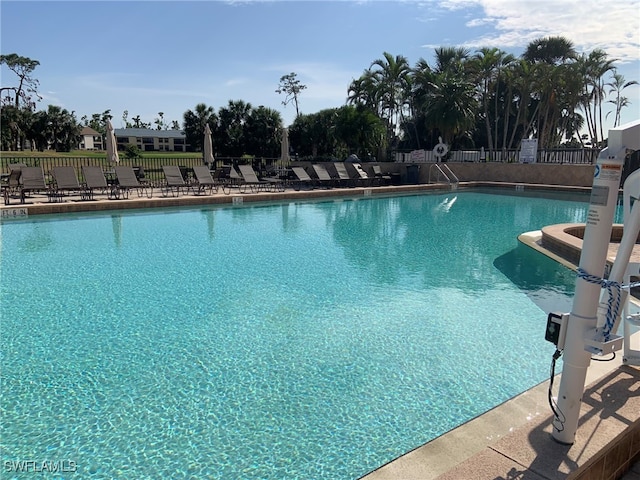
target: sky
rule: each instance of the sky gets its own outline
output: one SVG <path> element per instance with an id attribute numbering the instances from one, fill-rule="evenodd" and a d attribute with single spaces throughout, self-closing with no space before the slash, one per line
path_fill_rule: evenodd
<path id="1" fill-rule="evenodd" d="M 203 102 L 217 111 L 231 100 L 243 100 L 254 107 L 265 106 L 279 111 L 286 126 L 292 123 L 296 115 L 294 104 L 283 105 L 284 95 L 275 93 L 282 76 L 293 72 L 305 87 L 299 98 L 300 113 L 308 114 L 345 105 L 349 85 L 386 52 L 406 57 L 412 67 L 422 58 L 434 66 L 434 48 L 451 46 L 468 48 L 473 54 L 480 47 L 496 47 L 519 57 L 531 40 L 547 36 L 565 36 L 581 54 L 599 48 L 606 51 L 626 80 L 640 80 L 640 0 L 542 0 L 302 1 L 90 1 L 0 1 L 0 53 L 14 53 L 40 62 L 32 74 L 39 82 L 40 110 L 52 104 L 75 112 L 77 119 L 110 109 L 115 128 L 124 128 L 123 112 L 151 123 L 162 111 L 167 124 L 176 119 L 182 125 L 184 112 Z M 622 124 L 640 118 L 640 86 L 631 86 L 623 92 L 632 104 L 622 111 Z M 16 85 L 17 76 L 3 65 L 0 74 L 1 86 Z M 605 130 L 613 126 L 613 112 L 605 122 Z"/>

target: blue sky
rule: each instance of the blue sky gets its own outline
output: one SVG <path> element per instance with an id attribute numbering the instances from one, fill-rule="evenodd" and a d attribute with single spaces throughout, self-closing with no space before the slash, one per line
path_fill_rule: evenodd
<path id="1" fill-rule="evenodd" d="M 111 109 L 115 128 L 122 127 L 123 110 L 150 123 L 163 111 L 165 120 L 182 120 L 184 112 L 202 102 L 216 110 L 234 99 L 279 110 L 287 126 L 295 119 L 294 105 L 282 105 L 283 96 L 275 93 L 280 77 L 293 71 L 307 88 L 300 96 L 300 112 L 311 113 L 345 104 L 348 85 L 385 52 L 405 56 L 413 67 L 421 57 L 433 65 L 435 46 L 464 46 L 473 52 L 481 46 L 496 47 L 519 56 L 529 41 L 545 36 L 561 35 L 570 39 L 581 53 L 599 47 L 621 61 L 616 65 L 627 80 L 640 80 L 640 0 L 438 0 L 410 1 L 94 1 L 0 1 L 1 54 L 15 53 L 41 62 L 33 74 L 40 82 L 39 92 L 43 97 L 38 109 L 54 104 L 75 112 L 78 118 Z M 623 123 L 640 118 L 640 86 L 624 90 L 632 104 L 623 111 Z M 1 85 L 12 85 L 16 76 L 2 66 Z"/>

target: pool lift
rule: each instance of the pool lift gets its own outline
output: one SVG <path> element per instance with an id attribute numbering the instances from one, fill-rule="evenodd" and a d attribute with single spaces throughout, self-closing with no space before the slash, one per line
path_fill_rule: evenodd
<path id="1" fill-rule="evenodd" d="M 630 175 L 624 183 L 624 230 L 617 255 L 608 277 L 604 279 L 606 261 L 625 158 L 635 150 L 640 150 L 640 119 L 609 130 L 608 146 L 600 152 L 596 164 L 580 259 L 572 309 L 571 313 L 549 313 L 545 338 L 558 346 L 553 357 L 553 365 L 562 354 L 564 358 L 562 374 L 557 403 L 551 403 L 554 415 L 552 437 L 560 443 L 569 445 L 574 443 L 588 368 L 593 355 L 610 355 L 624 347 L 623 363 L 640 365 L 640 351 L 631 349 L 631 330 L 640 324 L 640 315 L 629 315 L 628 285 L 631 276 L 639 275 L 640 263 L 630 263 L 631 254 L 640 230 L 640 169 Z M 616 335 L 621 320 L 620 305 L 625 318 L 623 336 Z"/>

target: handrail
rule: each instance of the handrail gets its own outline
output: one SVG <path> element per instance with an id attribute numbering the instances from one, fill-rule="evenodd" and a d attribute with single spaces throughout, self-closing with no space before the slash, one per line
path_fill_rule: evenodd
<path id="1" fill-rule="evenodd" d="M 448 178 L 453 178 L 453 183 L 457 185 L 459 183 L 459 179 L 458 178 L 450 168 L 447 164 L 441 164 L 441 168 L 444 168 L 449 175 L 448 174 Z"/>
<path id="2" fill-rule="evenodd" d="M 447 183 L 453 188 L 451 189 L 457 189 L 459 181 L 457 177 L 453 172 L 446 164 L 432 163 L 429 169 L 428 183 L 431 183 L 431 170 L 435 167 L 440 174 L 445 178 Z M 442 167 L 446 169 L 449 174 L 448 176 L 445 172 Z M 449 175 L 453 178 L 453 183 L 452 180 Z"/>

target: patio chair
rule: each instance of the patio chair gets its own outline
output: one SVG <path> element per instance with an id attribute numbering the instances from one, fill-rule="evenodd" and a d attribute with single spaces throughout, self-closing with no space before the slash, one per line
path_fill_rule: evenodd
<path id="1" fill-rule="evenodd" d="M 10 174 L 3 176 L 3 180 L 2 191 L 5 204 L 8 205 L 11 197 L 15 197 L 20 195 L 21 175 L 21 168 L 26 167 L 26 164 L 9 164 Z"/>
<path id="2" fill-rule="evenodd" d="M 128 198 L 130 190 L 135 190 L 140 198 L 144 194 L 148 198 L 152 198 L 152 188 L 151 184 L 139 182 L 134 170 L 131 166 L 115 166 L 114 168 L 116 176 L 118 190 L 123 196 L 123 198 Z"/>
<path id="3" fill-rule="evenodd" d="M 220 168 L 215 170 L 214 177 L 217 181 L 222 187 L 224 193 L 228 195 L 233 187 L 238 187 L 243 182 L 243 178 L 234 167 L 233 165 L 224 165 Z"/>
<path id="4" fill-rule="evenodd" d="M 248 186 L 250 193 L 257 193 L 261 191 L 268 191 L 269 187 L 269 182 L 260 180 L 251 165 L 239 165 L 240 173 L 242 177 L 242 181 L 240 182 L 239 187 L 240 193 L 246 193 Z"/>
<path id="5" fill-rule="evenodd" d="M 319 184 L 328 188 L 332 188 L 334 185 L 334 179 L 330 175 L 324 165 L 318 164 L 313 164 L 312 167 L 317 177 Z"/>
<path id="6" fill-rule="evenodd" d="M 80 194 L 82 200 L 89 199 L 86 187 L 80 184 L 74 167 L 70 166 L 57 166 L 52 168 L 51 172 L 54 180 L 50 195 L 52 199 L 61 200 L 65 192 L 68 193 L 76 192 Z"/>
<path id="7" fill-rule="evenodd" d="M 118 199 L 120 195 L 117 185 L 109 185 L 101 167 L 95 166 L 82 166 L 82 175 L 84 179 L 87 195 L 87 199 L 92 200 L 94 199 L 95 191 L 108 192 L 108 199 Z"/>
<path id="8" fill-rule="evenodd" d="M 191 187 L 195 195 L 203 194 L 207 190 L 211 195 L 215 190 L 216 194 L 218 190 L 218 184 L 212 176 L 209 167 L 205 165 L 200 165 L 198 166 L 194 166 L 193 169 L 195 177 L 195 180 Z"/>
<path id="9" fill-rule="evenodd" d="M 173 196 L 179 196 L 180 188 L 184 190 L 188 188 L 188 184 L 184 179 L 182 172 L 178 166 L 162 166 L 165 179 L 165 183 L 161 187 L 161 194 L 166 197 L 170 194 Z"/>
<path id="10" fill-rule="evenodd" d="M 374 177 L 377 181 L 378 185 L 382 186 L 383 185 L 390 185 L 392 181 L 392 179 L 391 175 L 383 173 L 380 166 L 378 165 L 372 165 L 372 169 L 373 171 Z"/>
<path id="11" fill-rule="evenodd" d="M 285 179 L 281 175 L 281 171 L 273 167 L 269 167 L 266 171 L 266 175 L 261 180 L 269 183 L 268 187 L 269 191 L 274 192 L 284 192 L 286 184 Z"/>
<path id="12" fill-rule="evenodd" d="M 20 199 L 21 203 L 25 203 L 27 193 L 36 192 L 44 192 L 49 196 L 49 200 L 51 200 L 50 193 L 51 195 L 51 188 L 47 185 L 42 167 L 22 167 L 21 170 L 19 191 L 20 189 Z"/>
<path id="13" fill-rule="evenodd" d="M 299 166 L 295 166 L 291 168 L 291 169 L 294 174 L 296 178 L 293 183 L 293 186 L 296 191 L 299 191 L 303 185 L 305 185 L 312 189 L 315 187 L 315 182 L 308 174 L 304 168 Z"/>
<path id="14" fill-rule="evenodd" d="M 334 166 L 337 176 L 338 181 L 340 185 L 350 187 L 355 187 L 355 181 L 349 174 L 344 163 L 338 162 L 334 162 Z"/>
<path id="15" fill-rule="evenodd" d="M 365 187 L 372 186 L 373 177 L 370 177 L 368 173 L 364 169 L 360 163 L 355 163 L 355 161 L 352 165 L 356 175 L 355 180 L 359 185 Z"/>

